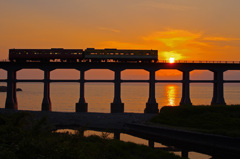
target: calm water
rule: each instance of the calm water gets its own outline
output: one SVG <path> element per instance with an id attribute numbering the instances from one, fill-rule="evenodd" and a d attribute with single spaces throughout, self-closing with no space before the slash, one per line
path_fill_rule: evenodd
<path id="1" fill-rule="evenodd" d="M 53 111 L 75 112 L 75 104 L 79 98 L 79 84 L 75 83 L 51 83 L 51 92 L 50 90 Z M 114 85 L 111 83 L 102 84 L 96 83 L 87 83 L 85 89 L 85 97 L 87 102 L 89 106 L 89 112 L 101 112 L 110 113 L 110 104 L 113 100 L 114 89 Z M 130 112 L 143 113 L 148 97 L 149 91 L 148 84 L 143 83 L 137 84 L 127 83 L 122 85 L 122 91 L 121 95 L 122 97 L 122 101 L 125 105 L 125 112 Z M 19 110 L 41 110 L 41 105 L 43 97 L 43 83 L 18 83 L 17 87 L 23 89 L 23 92 L 17 92 L 17 96 L 19 108 Z M 158 103 L 160 108 L 167 105 L 172 106 L 177 106 L 181 99 L 181 84 L 156 84 L 156 99 Z M 191 100 L 194 105 L 210 105 L 212 96 L 213 93 L 212 88 L 213 90 L 212 84 L 191 84 L 190 90 L 191 94 L 190 93 Z M 225 100 L 227 104 L 240 104 L 240 84 L 225 84 L 224 90 Z M 148 141 L 124 134 L 121 135 L 121 140 L 127 141 L 131 141 L 136 143 L 148 145 Z M 193 152 L 189 152 L 189 158 L 194 159 L 208 159 L 211 157 L 209 156 Z M 6 93 L 0 92 L 0 107 L 4 108 L 6 97 Z M 87 134 L 102 134 L 97 132 L 92 131 L 88 131 Z M 157 147 L 161 147 L 163 145 L 156 144 Z M 6 83 L 0 83 L 0 85 L 6 85 Z M 178 151 L 176 154 L 180 154 Z"/>
<path id="2" fill-rule="evenodd" d="M 58 111 L 75 112 L 75 104 L 79 99 L 79 84 L 75 83 L 51 83 L 51 92 L 50 90 L 52 106 L 53 111 Z M 103 83 L 87 83 L 85 89 L 85 97 L 87 102 L 89 106 L 89 112 L 103 112 L 110 113 L 110 104 L 113 100 L 114 89 L 114 85 L 111 83 L 101 84 Z M 130 112 L 143 113 L 148 97 L 149 91 L 148 84 L 143 83 L 135 84 L 130 83 L 122 84 L 122 91 L 121 95 L 122 97 L 122 101 L 125 105 L 125 112 Z M 18 106 L 19 104 L 19 110 L 41 110 L 41 105 L 43 97 L 43 83 L 18 83 L 17 87 L 23 89 L 23 92 L 17 92 Z M 181 99 L 181 84 L 156 84 L 156 99 L 159 105 L 159 108 L 166 105 L 171 106 L 175 106 L 179 104 Z M 212 84 L 191 84 L 190 90 L 191 94 L 190 93 L 191 100 L 194 105 L 210 105 L 212 96 L 213 93 L 212 88 L 213 90 Z M 224 90 L 225 100 L 227 104 L 240 104 L 240 84 L 225 84 Z M 6 93 L 0 92 L 0 107 L 4 108 L 6 97 Z M 7 85 L 4 83 L 0 83 L 0 85 Z"/>

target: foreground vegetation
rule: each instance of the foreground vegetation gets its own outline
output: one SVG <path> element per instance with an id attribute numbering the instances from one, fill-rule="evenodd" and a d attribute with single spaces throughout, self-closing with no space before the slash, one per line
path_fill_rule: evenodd
<path id="1" fill-rule="evenodd" d="M 106 159 L 120 159 L 124 158 L 133 159 L 162 159 L 176 159 L 181 158 L 169 153 L 158 150 L 152 149 L 146 146 L 123 142 L 121 141 L 108 139 L 105 134 L 103 137 L 93 136 L 87 137 L 83 137 L 79 131 L 75 134 L 61 133 L 51 132 L 51 126 L 47 125 L 46 119 L 36 120 L 31 114 L 27 113 L 16 113 L 18 114 L 6 115 L 0 115 L 0 158 L 8 159 L 62 159 Z"/>
<path id="2" fill-rule="evenodd" d="M 159 114 L 150 121 L 156 124 L 162 124 L 170 126 L 180 127 L 185 129 L 192 130 L 209 133 L 218 134 L 236 137 L 240 137 L 240 106 L 235 105 L 231 106 L 190 106 L 168 107 L 164 107 L 161 109 Z"/>

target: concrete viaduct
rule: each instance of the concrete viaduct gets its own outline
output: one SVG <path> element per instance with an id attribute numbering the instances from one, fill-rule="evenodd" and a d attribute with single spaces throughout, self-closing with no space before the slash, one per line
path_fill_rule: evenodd
<path id="1" fill-rule="evenodd" d="M 88 112 L 88 105 L 85 99 L 84 92 L 85 82 L 114 82 L 114 96 L 113 103 L 111 103 L 111 113 L 124 113 L 124 104 L 121 100 L 121 83 L 126 82 L 145 82 L 149 83 L 149 96 L 144 113 L 156 113 L 159 111 L 155 96 L 155 83 L 182 83 L 182 96 L 181 100 L 180 105 L 192 105 L 190 97 L 190 83 L 213 83 L 213 95 L 211 105 L 225 105 L 224 94 L 224 83 L 240 83 L 240 80 L 223 80 L 223 73 L 228 70 L 240 70 L 240 63 L 171 63 L 120 63 L 114 62 L 98 63 L 84 62 L 80 63 L 74 62 L 48 62 L 44 63 L 36 62 L 26 62 L 22 63 L 6 62 L 0 62 L 0 69 L 7 70 L 7 79 L 0 80 L 0 82 L 7 82 L 7 96 L 5 106 L 6 109 L 18 109 L 18 104 L 16 96 L 16 82 L 44 82 L 44 92 L 42 104 L 42 111 L 51 111 L 50 86 L 50 82 L 76 82 L 80 83 L 80 97 L 78 103 L 76 103 L 76 112 Z M 50 80 L 50 72 L 56 69 L 75 69 L 80 71 L 80 80 Z M 114 80 L 85 80 L 85 71 L 89 70 L 91 69 L 107 69 L 112 70 L 115 74 Z M 141 69 L 145 70 L 149 72 L 149 80 L 121 80 L 121 71 L 125 70 L 127 69 Z M 40 80 L 18 80 L 16 76 L 17 71 L 22 69 L 39 69 L 44 71 L 44 79 Z M 174 69 L 178 70 L 182 72 L 183 76 L 182 80 L 156 80 L 155 76 L 155 72 L 161 69 Z M 192 70 L 211 70 L 214 74 L 214 80 L 190 80 L 189 75 Z"/>

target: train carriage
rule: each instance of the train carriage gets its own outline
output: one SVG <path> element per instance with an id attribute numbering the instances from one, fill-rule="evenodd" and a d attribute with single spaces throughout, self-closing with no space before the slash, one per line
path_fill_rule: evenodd
<path id="1" fill-rule="evenodd" d="M 156 50 L 127 50 L 109 49 L 99 49 L 89 48 L 85 50 L 85 59 L 89 61 L 95 62 L 100 61 L 98 62 L 105 61 L 103 62 L 111 61 L 130 62 L 128 61 L 143 62 L 156 62 L 158 59 L 158 51 Z"/>
<path id="2" fill-rule="evenodd" d="M 84 50 L 80 49 L 69 49 L 57 48 L 53 48 L 51 49 L 10 49 L 9 52 L 9 60 L 13 62 L 24 62 L 33 61 L 48 62 L 58 60 L 56 61 L 67 62 L 156 62 L 158 59 L 158 51 L 156 50 L 129 50 L 107 49 L 99 49 L 89 48 Z"/>
<path id="3" fill-rule="evenodd" d="M 14 62 L 18 62 L 35 61 L 48 62 L 51 60 L 72 61 L 71 62 L 79 60 L 82 60 L 84 56 L 84 51 L 81 49 L 67 49 L 57 48 L 54 48 L 50 49 L 10 49 L 9 52 L 9 60 Z"/>

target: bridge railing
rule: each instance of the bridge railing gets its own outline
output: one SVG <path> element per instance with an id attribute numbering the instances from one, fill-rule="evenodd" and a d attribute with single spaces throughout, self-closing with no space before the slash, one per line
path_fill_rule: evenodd
<path id="1" fill-rule="evenodd" d="M 216 64 L 218 63 L 223 64 L 240 64 L 240 61 L 215 61 L 199 60 L 176 60 L 172 63 L 199 63 L 197 64 L 201 63 L 205 63 Z M 158 60 L 157 63 L 170 63 L 170 61 L 168 60 Z M 0 59 L 0 62 L 10 62 L 10 60 L 6 59 Z M 55 60 L 57 61 L 49 61 L 52 62 L 62 62 L 59 60 Z M 116 62 L 108 62 L 111 63 L 118 63 Z M 128 62 L 131 63 L 138 63 L 136 62 Z M 34 60 L 33 62 L 35 62 Z"/>
<path id="2" fill-rule="evenodd" d="M 219 63 L 226 64 L 224 63 L 231 64 L 240 64 L 240 61 L 212 61 L 200 60 L 194 61 L 196 60 L 175 60 L 174 63 L 212 63 L 210 64 L 215 63 Z M 158 61 L 156 62 L 158 63 L 170 63 L 169 60 L 160 60 Z"/>

